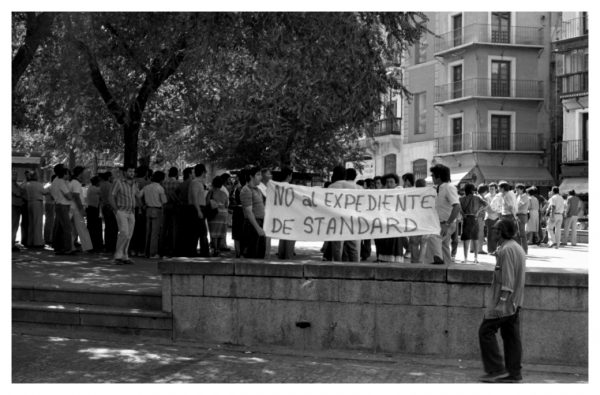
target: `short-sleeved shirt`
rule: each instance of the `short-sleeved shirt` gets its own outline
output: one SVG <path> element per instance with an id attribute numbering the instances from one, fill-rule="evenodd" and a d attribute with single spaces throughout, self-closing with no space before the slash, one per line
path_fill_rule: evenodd
<path id="1" fill-rule="evenodd" d="M 436 209 L 440 221 L 447 221 L 452 213 L 454 203 L 455 204 L 459 204 L 459 198 L 457 188 L 451 184 L 446 182 L 439 185 L 438 188 L 438 193 L 436 199 Z"/>
<path id="2" fill-rule="evenodd" d="M 201 207 L 206 205 L 206 192 L 203 182 L 198 178 L 194 178 L 196 179 L 191 180 L 189 187 L 188 196 L 188 204 L 195 205 L 195 200 L 196 198 L 198 203 Z"/>
<path id="3" fill-rule="evenodd" d="M 83 199 L 84 201 L 83 192 L 83 188 L 81 184 L 77 179 L 72 179 L 69 184 L 70 191 L 74 196 L 74 194 L 78 194 L 83 206 Z M 74 199 L 71 202 L 71 207 L 74 209 L 78 209 L 78 208 Z"/>
<path id="4" fill-rule="evenodd" d="M 149 207 L 160 208 L 167 202 L 167 198 L 164 189 L 160 184 L 156 182 L 152 182 L 144 187 L 141 192 L 141 195 L 144 200 L 145 204 Z"/>
<path id="5" fill-rule="evenodd" d="M 516 214 L 516 199 L 512 191 L 507 191 L 509 192 L 504 192 L 503 194 L 499 194 L 502 198 L 501 214 L 504 215 L 511 215 Z"/>
<path id="6" fill-rule="evenodd" d="M 131 183 L 131 184 L 124 180 L 117 180 L 111 193 L 114 198 L 117 209 L 122 211 L 133 212 L 137 204 L 136 201 L 136 195 L 139 191 L 135 181 Z"/>
<path id="7" fill-rule="evenodd" d="M 465 215 L 470 215 L 472 216 L 477 214 L 481 207 L 485 206 L 487 202 L 486 203 L 484 199 L 477 195 L 466 195 L 459 198 L 460 203 L 462 211 Z"/>
<path id="8" fill-rule="evenodd" d="M 50 188 L 50 192 L 56 204 L 63 205 L 70 205 L 72 202 L 63 195 L 70 193 L 70 189 L 67 181 L 61 178 L 56 177 L 52 183 Z"/>
<path id="9" fill-rule="evenodd" d="M 242 189 L 240 193 L 240 197 L 241 203 L 243 208 L 247 207 L 251 207 L 255 218 L 258 219 L 264 219 L 265 213 L 265 208 L 262 193 L 258 187 L 252 187 L 247 183 Z M 246 218 L 246 214 L 244 211 L 244 215 Z"/>
<path id="10" fill-rule="evenodd" d="M 521 195 L 517 197 L 517 214 L 526 214 L 529 212 L 530 204 L 530 199 L 528 195 L 524 193 L 524 194 Z"/>
<path id="11" fill-rule="evenodd" d="M 553 213 L 556 214 L 564 214 L 565 204 L 563 199 L 559 194 L 555 194 L 550 198 L 549 203 L 549 207 L 554 205 L 554 209 Z"/>
<path id="12" fill-rule="evenodd" d="M 503 242 L 496 250 L 496 263 L 491 286 L 492 293 L 486 302 L 486 308 L 491 309 L 498 305 L 502 290 L 510 292 L 505 303 L 505 309 L 500 316 L 503 317 L 512 315 L 516 312 L 516 308 L 523 305 L 526 265 L 526 256 L 524 251 L 521 247 L 515 240 L 511 239 Z M 499 318 L 497 317 L 485 317 L 488 318 Z"/>
<path id="13" fill-rule="evenodd" d="M 92 207 L 99 207 L 100 203 L 100 188 L 97 186 L 92 185 L 88 188 L 87 197 L 87 206 Z"/>

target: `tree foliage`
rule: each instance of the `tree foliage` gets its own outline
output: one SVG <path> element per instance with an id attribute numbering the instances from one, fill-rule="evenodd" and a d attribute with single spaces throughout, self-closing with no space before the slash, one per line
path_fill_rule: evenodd
<path id="1" fill-rule="evenodd" d="M 424 30 L 425 17 L 418 13 L 106 13 L 53 13 L 50 38 L 39 42 L 37 52 L 15 85 L 13 107 L 21 116 L 13 121 L 13 140 L 24 133 L 40 134 L 47 149 L 56 150 L 67 147 L 80 153 L 124 147 L 125 162 L 136 165 L 138 156 L 160 155 L 169 160 L 210 161 L 226 167 L 239 167 L 249 163 L 319 169 L 361 156 L 355 142 L 381 108 L 383 94 L 390 89 L 404 89 L 389 67 L 389 60 L 417 39 Z M 13 14 L 13 51 L 23 45 L 32 19 Z"/>

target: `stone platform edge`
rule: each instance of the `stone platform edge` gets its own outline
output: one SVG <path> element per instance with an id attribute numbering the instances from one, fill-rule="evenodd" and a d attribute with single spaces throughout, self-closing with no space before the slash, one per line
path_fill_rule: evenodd
<path id="1" fill-rule="evenodd" d="M 202 275 L 268 277 L 295 278 L 371 280 L 450 283 L 465 284 L 490 284 L 494 267 L 490 266 L 457 264 L 449 266 L 439 265 L 372 263 L 343 263 L 304 261 L 283 262 L 279 261 L 250 260 L 203 258 L 177 258 L 158 262 L 158 272 L 163 275 Z M 526 269 L 526 286 L 588 288 L 588 271 L 583 269 L 544 268 L 535 267 Z"/>

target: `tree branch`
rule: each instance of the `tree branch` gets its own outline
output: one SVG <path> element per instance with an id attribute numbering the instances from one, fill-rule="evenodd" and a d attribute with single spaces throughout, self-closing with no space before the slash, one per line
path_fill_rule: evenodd
<path id="1" fill-rule="evenodd" d="M 20 78 L 31 62 L 39 46 L 50 33 L 55 13 L 42 12 L 36 16 L 32 11 L 26 14 L 26 29 L 25 42 L 18 50 L 12 62 L 12 88 L 14 90 Z"/>
<path id="2" fill-rule="evenodd" d="M 83 53 L 87 60 L 91 78 L 93 83 L 109 110 L 115 117 L 118 123 L 122 125 L 126 122 L 126 114 L 122 107 L 115 100 L 105 82 L 96 59 L 87 45 L 82 41 L 75 38 L 72 38 L 74 45 Z"/>
<path id="3" fill-rule="evenodd" d="M 162 67 L 160 66 L 161 58 L 159 54 L 152 62 L 150 68 L 134 102 L 129 106 L 129 113 L 130 119 L 134 122 L 140 122 L 142 114 L 151 95 L 156 92 L 163 82 L 169 78 L 177 69 L 182 62 L 185 56 L 187 45 L 187 40 L 183 34 L 177 41 L 166 62 Z"/>
<path id="4" fill-rule="evenodd" d="M 129 56 L 135 65 L 145 74 L 149 72 L 148 68 L 144 64 L 138 60 L 140 58 L 136 54 L 133 49 L 128 46 L 126 42 L 122 39 L 120 35 L 115 28 L 108 22 L 103 24 L 111 34 L 112 33 L 117 39 L 119 43 L 123 48 Z"/>

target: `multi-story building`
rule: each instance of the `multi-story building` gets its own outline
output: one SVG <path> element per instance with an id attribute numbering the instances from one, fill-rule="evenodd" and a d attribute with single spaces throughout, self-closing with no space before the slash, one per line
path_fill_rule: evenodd
<path id="1" fill-rule="evenodd" d="M 582 191 L 587 188 L 587 17 L 585 13 L 534 12 L 430 12 L 428 26 L 431 32 L 423 36 L 404 56 L 401 63 L 403 82 L 413 96 L 400 100 L 396 94 L 390 93 L 380 119 L 373 127 L 373 137 L 363 141 L 374 174 L 414 172 L 418 178 L 427 178 L 431 164 L 442 163 L 451 168 L 453 183 L 472 182 L 476 184 L 502 180 L 538 186 L 543 193 L 562 179 L 565 187 L 575 185 Z"/>
<path id="2" fill-rule="evenodd" d="M 409 88 L 414 92 L 423 91 L 432 95 L 433 124 L 426 126 L 434 142 L 432 163 L 442 163 L 451 168 L 454 182 L 486 183 L 499 180 L 548 187 L 555 183 L 548 169 L 550 126 L 550 112 L 549 69 L 551 52 L 550 39 L 550 12 L 442 12 L 430 14 L 430 23 L 438 36 L 434 38 L 433 60 L 425 76 L 415 60 L 406 71 Z M 410 145 L 421 128 L 414 125 L 420 110 L 415 99 L 407 108 L 407 134 L 405 142 Z M 418 53 L 416 49 L 410 58 L 416 60 Z"/>
<path id="3" fill-rule="evenodd" d="M 588 17 L 586 12 L 562 12 L 555 15 L 552 32 L 552 40 L 555 87 L 554 91 L 555 115 L 554 119 L 555 129 L 554 142 L 555 154 L 553 158 L 554 170 L 560 180 L 560 189 L 562 194 L 574 189 L 579 194 L 588 193 L 588 69 Z"/>

